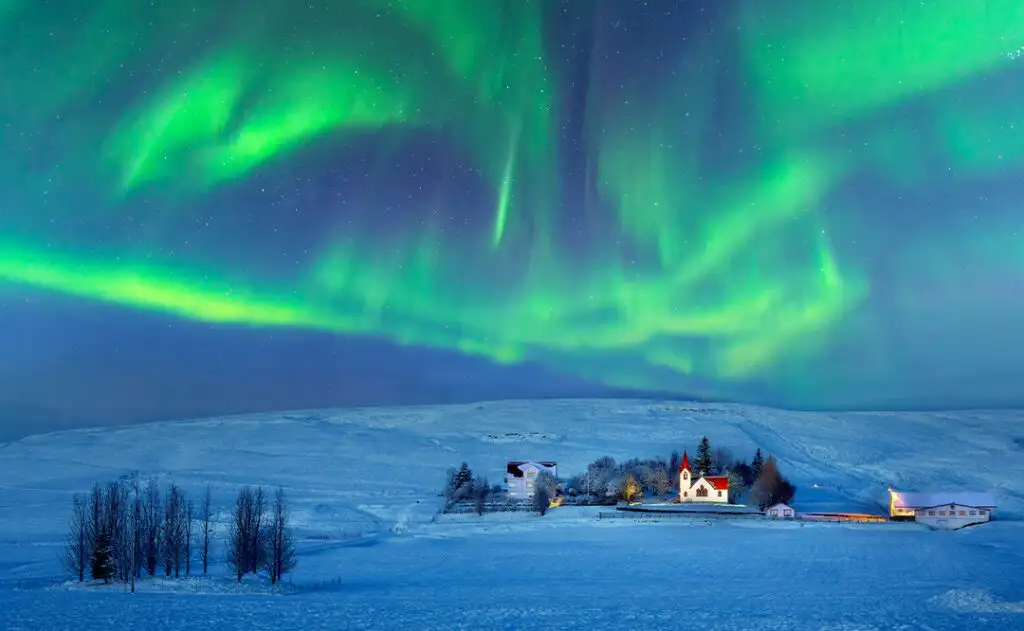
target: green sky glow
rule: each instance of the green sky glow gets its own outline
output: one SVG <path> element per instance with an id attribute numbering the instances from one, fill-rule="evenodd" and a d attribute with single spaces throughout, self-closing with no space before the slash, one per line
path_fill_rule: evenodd
<path id="1" fill-rule="evenodd" d="M 912 190 L 930 175 L 935 154 L 963 178 L 1019 169 L 1024 155 L 1020 107 L 965 88 L 1013 68 L 1006 53 L 1024 43 L 1024 4 L 1014 0 L 988 2 L 885 0 L 840 3 L 823 12 L 809 1 L 741 2 L 728 27 L 696 44 L 709 59 L 739 50 L 732 77 L 743 87 L 737 120 L 750 127 L 748 149 L 727 159 L 707 157 L 720 137 L 720 68 L 674 62 L 590 100 L 583 153 L 595 195 L 565 190 L 559 182 L 561 109 L 566 97 L 546 39 L 543 2 L 522 0 L 358 0 L 345 12 L 324 15 L 292 3 L 268 2 L 266 15 L 225 17 L 207 3 L 185 1 L 176 8 L 137 9 L 129 0 L 107 0 L 58 25 L 32 15 L 30 3 L 0 2 L 0 35 L 7 39 L 0 113 L 12 123 L 1 134 L 8 160 L 0 169 L 9 189 L 0 195 L 0 281 L 200 321 L 380 336 L 406 344 L 458 350 L 506 362 L 537 360 L 610 384 L 687 391 L 697 379 L 719 394 L 746 380 L 795 380 L 793 366 L 811 367 L 846 318 L 871 295 L 873 276 L 842 256 L 829 215 L 834 195 L 856 174 L 871 169 Z M 481 226 L 455 236 L 426 215 L 437 196 L 419 200 L 425 219 L 377 232 L 340 219 L 292 268 L 271 277 L 246 257 L 149 245 L 141 234 L 83 240 L 119 217 L 152 226 L 247 184 L 318 146 L 343 151 L 379 134 L 441 137 L 490 191 L 471 213 Z M 587 233 L 584 254 L 566 247 L 565 217 L 586 198 L 582 214 L 603 227 Z M 89 121 L 79 106 L 86 101 L 106 104 L 106 121 Z M 368 218 L 378 213 L 370 191 L 354 211 Z M 229 246 L 244 251 L 244 232 Z M 191 10 L 189 22 L 169 19 Z"/>

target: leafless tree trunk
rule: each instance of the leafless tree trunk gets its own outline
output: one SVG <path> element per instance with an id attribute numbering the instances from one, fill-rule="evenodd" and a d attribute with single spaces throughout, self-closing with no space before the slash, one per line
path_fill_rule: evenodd
<path id="1" fill-rule="evenodd" d="M 171 576 L 172 571 L 176 578 L 180 576 L 184 547 L 185 517 L 185 492 L 173 483 L 169 487 L 164 507 L 163 552 L 164 570 L 167 577 Z"/>
<path id="2" fill-rule="evenodd" d="M 263 566 L 266 552 L 264 537 L 264 514 L 266 510 L 266 496 L 263 488 L 259 485 L 252 494 L 252 498 L 250 518 L 250 542 L 249 546 L 250 558 L 248 571 L 255 573 Z"/>
<path id="3" fill-rule="evenodd" d="M 276 584 L 284 574 L 290 572 L 295 566 L 295 559 L 294 542 L 288 527 L 288 516 L 284 490 L 279 488 L 275 494 L 275 499 L 271 519 L 267 529 L 267 541 L 268 551 L 267 566 L 272 584 Z"/>
<path id="4" fill-rule="evenodd" d="M 230 569 L 240 584 L 244 574 L 248 571 L 251 560 L 251 550 L 250 552 L 253 503 L 253 491 L 248 487 L 244 487 L 239 491 L 232 514 L 227 543 L 227 562 Z"/>
<path id="5" fill-rule="evenodd" d="M 201 535 L 202 539 L 201 546 L 201 555 L 203 570 L 203 575 L 207 575 L 209 557 L 211 533 L 211 513 L 212 507 L 211 494 L 211 489 L 208 484 L 205 489 L 203 499 L 201 511 Z"/>
<path id="6" fill-rule="evenodd" d="M 192 547 L 192 536 L 193 518 L 194 510 L 192 501 L 188 500 L 185 505 L 184 528 L 183 541 L 184 547 L 185 569 L 185 575 L 188 577 L 191 573 Z"/>
<path id="7" fill-rule="evenodd" d="M 160 550 L 163 525 L 162 521 L 163 507 L 159 488 L 154 480 L 150 480 L 147 485 L 146 493 L 143 506 L 143 533 L 144 565 L 147 572 L 150 576 L 155 575 L 161 557 Z"/>
<path id="8" fill-rule="evenodd" d="M 61 558 L 61 563 L 65 569 L 77 575 L 79 583 L 84 581 L 86 569 L 89 563 L 90 553 L 89 526 L 89 514 L 87 500 L 83 495 L 75 493 L 73 500 L 72 515 L 70 520 L 66 548 Z"/>

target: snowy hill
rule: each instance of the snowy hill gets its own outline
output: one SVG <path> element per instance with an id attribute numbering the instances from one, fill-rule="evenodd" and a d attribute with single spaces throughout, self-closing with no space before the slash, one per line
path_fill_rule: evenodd
<path id="1" fill-rule="evenodd" d="M 490 516 L 476 522 L 433 523 L 446 470 L 464 460 L 494 483 L 500 483 L 507 459 L 557 460 L 562 476 L 580 472 L 595 458 L 667 457 L 673 449 L 693 451 L 702 436 L 746 458 L 758 447 L 776 457 L 782 470 L 798 487 L 797 509 L 838 508 L 879 511 L 885 506 L 888 485 L 907 490 L 960 489 L 991 491 L 999 503 L 1000 522 L 983 528 L 998 535 L 985 545 L 1000 547 L 1021 532 L 1014 520 L 1024 516 L 1024 412 L 886 413 L 811 413 L 782 411 L 749 406 L 625 400 L 565 400 L 561 401 L 512 401 L 450 406 L 364 409 L 262 414 L 116 428 L 79 430 L 34 436 L 0 446 L 0 587 L 48 585 L 63 579 L 55 558 L 65 531 L 71 496 L 98 482 L 133 473 L 178 483 L 196 495 L 205 483 L 214 485 L 214 503 L 226 510 L 240 485 L 284 486 L 292 501 L 306 584 L 337 579 L 344 555 L 366 555 L 370 564 L 402 573 L 401 556 L 383 550 L 403 550 L 402 543 L 480 533 L 509 533 L 527 527 L 513 516 Z M 529 522 L 523 545 L 549 555 L 554 544 L 541 533 L 586 517 L 576 509 L 560 509 Z M 961 610 L 1006 610 L 983 604 L 992 594 L 941 589 L 928 594 L 957 602 Z M 15 610 L 28 611 L 38 604 L 23 594 L 9 601 Z M 1024 571 L 1024 554 L 1018 549 L 1000 560 Z M 847 527 L 852 541 L 871 535 Z M 610 541 L 590 529 L 579 537 Z M 353 547 L 359 542 L 385 542 L 373 548 Z M 29 616 L 24 624 L 38 630 L 38 621 Z M 463 574 L 477 563 L 469 558 Z M 753 553 L 757 544 L 739 546 Z"/>

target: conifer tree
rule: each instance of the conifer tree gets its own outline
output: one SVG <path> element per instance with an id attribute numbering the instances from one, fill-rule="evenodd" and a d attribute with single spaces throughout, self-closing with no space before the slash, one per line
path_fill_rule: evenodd
<path id="1" fill-rule="evenodd" d="M 712 472 L 713 459 L 709 440 L 705 435 L 699 445 L 697 450 L 695 462 L 698 476 L 708 475 Z"/>
<path id="2" fill-rule="evenodd" d="M 681 464 L 681 457 L 678 451 L 674 450 L 670 456 L 669 465 L 669 475 L 677 475 Z"/>
<path id="3" fill-rule="evenodd" d="M 753 479 L 756 480 L 760 477 L 764 463 L 764 460 L 760 449 L 758 448 L 755 453 L 754 457 L 751 463 L 751 467 L 753 475 Z"/>

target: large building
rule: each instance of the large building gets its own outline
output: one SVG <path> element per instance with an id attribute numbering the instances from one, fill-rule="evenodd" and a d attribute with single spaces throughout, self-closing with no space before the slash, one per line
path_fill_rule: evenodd
<path id="1" fill-rule="evenodd" d="M 720 503 L 728 503 L 729 484 L 727 476 L 701 476 L 694 480 L 687 453 L 684 451 L 679 473 L 679 501 L 686 503 L 697 502 Z"/>
<path id="2" fill-rule="evenodd" d="M 533 497 L 536 478 L 541 472 L 547 472 L 557 480 L 557 463 L 548 461 L 537 462 L 533 461 L 515 461 L 507 463 L 506 482 L 509 497 L 516 499 L 528 499 Z"/>
<path id="3" fill-rule="evenodd" d="M 996 507 L 995 499 L 988 493 L 978 492 L 941 492 L 925 493 L 903 492 L 889 489 L 890 499 L 889 506 L 890 516 L 893 520 L 918 521 L 937 528 L 953 529 L 976 523 L 982 523 L 990 520 Z"/>

